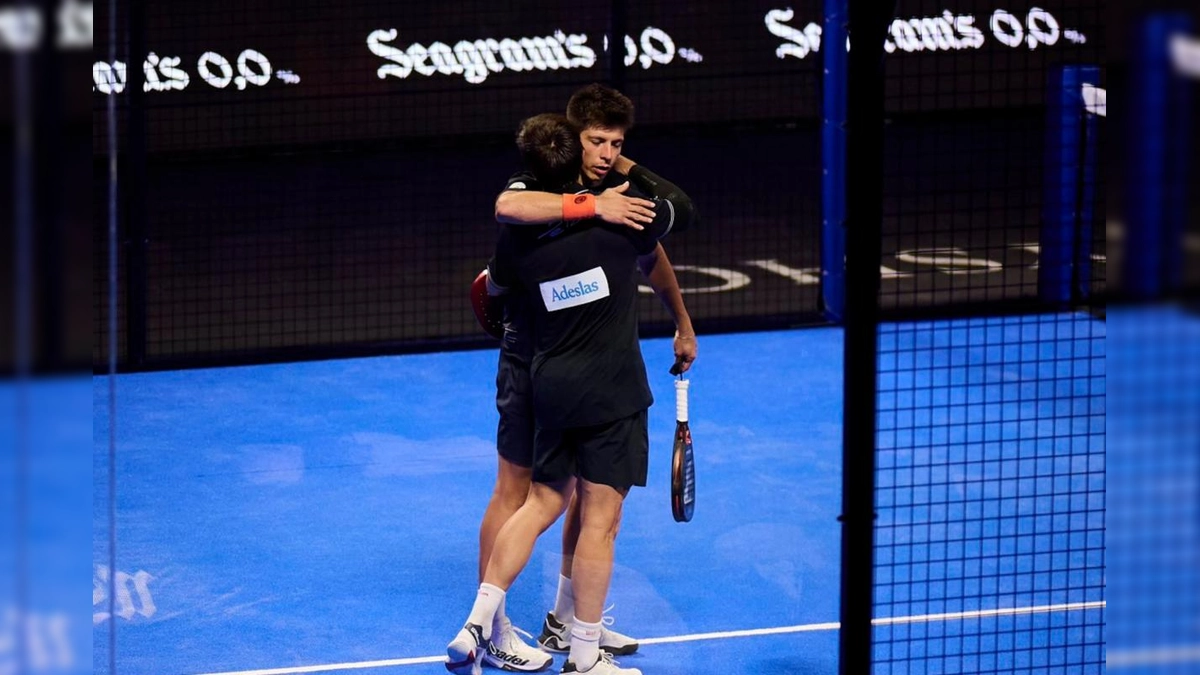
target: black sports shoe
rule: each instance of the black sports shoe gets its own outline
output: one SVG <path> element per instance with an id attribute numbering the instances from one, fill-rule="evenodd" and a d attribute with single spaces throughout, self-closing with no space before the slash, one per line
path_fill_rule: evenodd
<path id="1" fill-rule="evenodd" d="M 570 649 L 570 626 L 559 622 L 552 612 L 548 612 L 545 618 L 542 631 L 537 641 L 545 650 L 557 653 L 568 653 Z"/>
<path id="2" fill-rule="evenodd" d="M 571 623 L 562 623 L 554 616 L 553 612 L 548 612 L 538 642 L 546 651 L 558 653 L 569 653 L 570 647 Z M 605 615 L 602 619 L 600 650 L 618 656 L 625 656 L 633 654 L 638 650 L 639 644 L 635 639 L 607 628 L 614 622 L 611 616 Z M 613 608 L 609 607 L 606 611 Z"/>

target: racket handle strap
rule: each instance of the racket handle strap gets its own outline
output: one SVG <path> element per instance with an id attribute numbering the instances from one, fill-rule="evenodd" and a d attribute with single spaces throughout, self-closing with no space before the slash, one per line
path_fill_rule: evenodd
<path id="1" fill-rule="evenodd" d="M 676 398 L 676 417 L 678 422 L 688 422 L 688 389 L 690 382 L 689 380 L 675 380 Z"/>

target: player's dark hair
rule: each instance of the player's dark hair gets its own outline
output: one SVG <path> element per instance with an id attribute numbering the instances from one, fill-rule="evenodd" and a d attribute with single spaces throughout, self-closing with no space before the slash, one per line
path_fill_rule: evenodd
<path id="1" fill-rule="evenodd" d="M 517 135 L 516 143 L 528 168 L 543 184 L 559 186 L 575 182 L 579 176 L 581 159 L 581 147 L 578 130 L 572 126 L 564 115 L 552 113 L 544 113 L 523 120 Z"/>
<path id="2" fill-rule="evenodd" d="M 576 91 L 569 100 L 566 114 L 571 124 L 582 130 L 589 128 L 615 129 L 628 130 L 634 125 L 634 106 L 632 101 L 616 89 L 594 82 Z"/>

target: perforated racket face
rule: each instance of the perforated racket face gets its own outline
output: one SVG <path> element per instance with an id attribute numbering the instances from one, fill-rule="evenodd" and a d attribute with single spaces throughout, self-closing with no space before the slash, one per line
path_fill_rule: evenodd
<path id="1" fill-rule="evenodd" d="M 692 440 L 688 423 L 678 422 L 672 461 L 672 491 L 671 496 L 673 517 L 678 522 L 689 522 L 693 517 L 695 501 L 695 473 Z"/>

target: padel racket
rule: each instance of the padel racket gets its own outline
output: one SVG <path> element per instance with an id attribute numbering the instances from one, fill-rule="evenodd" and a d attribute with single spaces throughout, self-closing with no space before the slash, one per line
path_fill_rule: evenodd
<path id="1" fill-rule="evenodd" d="M 695 472 L 692 440 L 688 419 L 688 389 L 690 382 L 683 378 L 681 365 L 677 363 L 671 370 L 672 374 L 679 375 L 679 379 L 675 382 L 676 396 L 677 421 L 673 449 L 671 477 L 671 500 L 672 514 L 676 522 L 689 522 L 693 516 L 695 501 Z"/>

